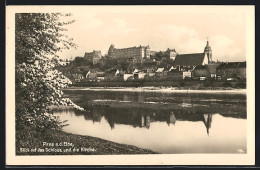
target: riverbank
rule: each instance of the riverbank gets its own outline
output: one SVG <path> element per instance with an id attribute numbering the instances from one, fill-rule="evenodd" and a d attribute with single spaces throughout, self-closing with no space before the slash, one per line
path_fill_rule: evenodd
<path id="1" fill-rule="evenodd" d="M 238 89 L 245 89 L 246 87 L 246 82 L 234 81 L 214 81 L 206 80 L 202 81 L 198 80 L 158 80 L 135 80 L 131 81 L 89 81 L 77 82 L 73 82 L 73 86 L 78 87 L 123 87 L 127 88 L 132 87 L 174 87 L 195 88 L 222 88 L 226 88 L 228 87 Z"/>
<path id="2" fill-rule="evenodd" d="M 206 93 L 211 94 L 209 93 L 220 94 L 246 94 L 246 89 L 236 89 L 228 87 L 206 87 L 202 88 L 186 87 L 71 87 L 64 90 L 82 90 L 101 91 L 116 91 L 135 92 L 153 92 L 172 93 Z"/>
<path id="3" fill-rule="evenodd" d="M 48 131 L 43 133 L 35 132 L 37 131 L 27 129 L 22 131 L 17 131 L 16 140 L 16 154 L 19 155 L 109 155 L 132 154 L 155 154 L 157 153 L 150 150 L 140 148 L 130 145 L 121 144 L 94 137 L 89 136 L 77 135 L 61 131 L 56 130 Z"/>

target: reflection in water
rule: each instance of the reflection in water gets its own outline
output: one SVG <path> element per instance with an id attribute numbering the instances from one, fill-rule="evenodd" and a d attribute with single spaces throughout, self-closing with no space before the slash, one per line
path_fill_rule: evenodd
<path id="1" fill-rule="evenodd" d="M 169 114 L 169 119 L 167 119 L 167 122 L 168 126 L 171 124 L 175 125 L 176 119 L 176 118 L 173 111 Z"/>
<path id="2" fill-rule="evenodd" d="M 90 91 L 86 94 L 78 93 L 69 94 L 76 99 L 75 102 L 86 109 L 86 111 L 80 111 L 72 109 L 68 110 L 58 110 L 54 112 L 59 115 L 62 120 L 67 120 L 70 125 L 64 128 L 64 131 L 77 134 L 94 136 L 120 143 L 129 144 L 163 153 L 237 153 L 237 150 L 243 150 L 246 154 L 246 114 L 244 114 L 245 106 L 245 101 L 244 96 L 225 97 L 217 96 L 192 96 L 173 94 L 160 94 L 132 93 L 97 92 L 93 96 Z"/>
<path id="3" fill-rule="evenodd" d="M 149 129 L 150 125 L 151 122 L 155 122 L 158 121 L 162 122 L 166 122 L 169 127 L 172 123 L 174 126 L 177 120 L 186 121 L 195 121 L 193 122 L 201 121 L 205 124 L 206 131 L 209 136 L 209 130 L 211 126 L 212 119 L 212 115 L 211 113 L 207 114 L 201 114 L 194 112 L 196 111 L 190 112 L 191 111 L 185 112 L 181 111 L 177 112 L 172 111 L 169 113 L 144 113 L 143 109 L 138 110 L 134 109 L 129 111 L 130 110 L 123 109 L 115 110 L 111 108 L 107 108 L 107 113 L 101 108 L 95 108 L 89 113 L 84 112 L 76 110 L 75 109 L 76 116 L 79 116 L 83 115 L 86 121 L 87 120 L 92 120 L 94 124 L 96 122 L 100 122 L 103 116 L 106 119 L 109 124 L 111 129 L 113 130 L 115 128 L 115 124 L 121 124 L 130 125 L 134 127 L 138 127 L 142 128 L 143 127 Z"/>
<path id="4" fill-rule="evenodd" d="M 207 131 L 208 136 L 209 134 L 209 129 L 211 126 L 212 118 L 212 114 L 203 114 L 204 119 L 203 120 L 204 126 L 205 124 Z"/>

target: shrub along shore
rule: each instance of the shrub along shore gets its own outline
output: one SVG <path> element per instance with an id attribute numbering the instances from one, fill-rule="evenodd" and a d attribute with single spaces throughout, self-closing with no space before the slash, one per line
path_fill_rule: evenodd
<path id="1" fill-rule="evenodd" d="M 149 86 L 160 87 L 175 87 L 183 88 L 204 89 L 211 89 L 228 88 L 232 88 L 245 89 L 246 87 L 246 82 L 232 81 L 201 81 L 189 80 L 173 81 L 169 80 L 153 81 L 136 80 L 132 81 L 107 81 L 93 82 L 95 81 L 89 82 L 91 81 L 83 82 L 74 82 L 71 86 L 78 87 L 145 87 Z"/>
<path id="2" fill-rule="evenodd" d="M 45 132 L 37 132 L 28 128 L 27 130 L 17 131 L 16 140 L 16 154 L 19 155 L 114 155 L 119 154 L 117 155 L 124 154 L 155 154 L 157 153 L 147 149 L 140 148 L 130 145 L 121 144 L 102 139 L 96 137 L 77 135 L 57 130 L 53 130 Z"/>

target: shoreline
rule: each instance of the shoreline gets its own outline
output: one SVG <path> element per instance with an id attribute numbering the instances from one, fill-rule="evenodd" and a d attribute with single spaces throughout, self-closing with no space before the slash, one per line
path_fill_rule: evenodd
<path id="1" fill-rule="evenodd" d="M 152 92 L 171 93 L 195 93 L 220 94 L 242 94 L 246 95 L 246 93 L 247 89 L 243 89 L 223 88 L 214 88 L 196 89 L 188 88 L 182 89 L 184 88 L 180 88 L 168 87 L 170 88 L 164 87 L 70 87 L 66 89 L 63 90 L 77 90 L 96 91 L 107 91 L 126 92 Z"/>

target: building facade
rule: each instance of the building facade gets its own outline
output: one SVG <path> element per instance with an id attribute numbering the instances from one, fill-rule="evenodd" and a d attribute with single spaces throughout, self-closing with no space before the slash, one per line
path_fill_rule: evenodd
<path id="1" fill-rule="evenodd" d="M 228 63 L 223 63 L 216 68 L 217 79 L 218 78 L 220 80 L 237 79 L 240 80 L 246 80 L 246 62 L 226 62 Z"/>
<path id="2" fill-rule="evenodd" d="M 138 62 L 142 62 L 144 58 L 145 59 L 149 59 L 150 57 L 150 49 L 149 45 L 147 46 L 141 46 L 141 45 L 138 47 L 134 46 L 136 47 L 123 48 L 119 49 L 115 48 L 113 44 L 109 47 L 108 54 L 108 56 L 114 59 L 119 59 L 117 60 L 124 59 L 128 61 Z"/>
<path id="3" fill-rule="evenodd" d="M 209 78 L 210 76 L 210 72 L 207 66 L 205 65 L 201 66 L 197 66 L 194 70 L 193 73 L 193 77 L 197 77 L 198 78 L 202 77 Z"/>
<path id="4" fill-rule="evenodd" d="M 86 52 L 84 55 L 84 59 L 88 61 L 93 62 L 93 64 L 95 64 L 99 63 L 99 61 L 102 57 L 101 51 L 97 51 L 93 50 L 93 52 Z"/>
<path id="5" fill-rule="evenodd" d="M 175 49 L 169 49 L 169 48 L 164 52 L 168 55 L 166 56 L 169 56 L 170 59 L 175 60 L 175 59 L 178 54 Z"/>

